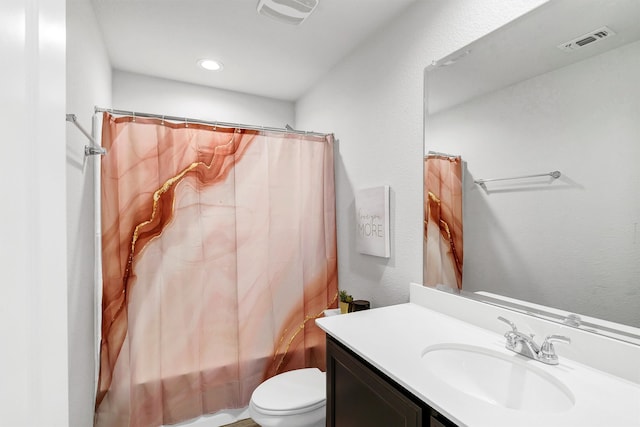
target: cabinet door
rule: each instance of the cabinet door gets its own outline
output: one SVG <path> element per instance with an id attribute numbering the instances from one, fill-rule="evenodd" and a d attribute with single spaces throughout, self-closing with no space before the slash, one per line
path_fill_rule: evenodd
<path id="1" fill-rule="evenodd" d="M 430 418 L 430 422 L 429 426 L 432 427 L 455 427 L 455 425 L 451 423 L 441 419 L 436 419 L 435 417 L 431 416 Z M 448 424 L 443 424 L 446 422 Z"/>
<path id="2" fill-rule="evenodd" d="M 327 427 L 422 427 L 422 408 L 402 393 L 392 384 L 358 359 L 329 337 L 327 341 Z"/>

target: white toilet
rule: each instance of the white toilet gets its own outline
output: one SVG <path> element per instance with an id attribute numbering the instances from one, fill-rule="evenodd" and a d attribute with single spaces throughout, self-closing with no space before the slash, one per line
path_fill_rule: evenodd
<path id="1" fill-rule="evenodd" d="M 324 427 L 326 415 L 326 374 L 315 367 L 289 371 L 275 376 L 265 381 L 256 388 L 252 395 L 249 406 L 249 414 L 256 423 L 263 427 Z"/>

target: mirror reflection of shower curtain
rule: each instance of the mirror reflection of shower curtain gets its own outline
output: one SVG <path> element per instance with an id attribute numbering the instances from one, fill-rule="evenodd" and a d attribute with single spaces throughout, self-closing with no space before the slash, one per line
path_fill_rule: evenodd
<path id="1" fill-rule="evenodd" d="M 462 289 L 463 258 L 462 189 L 462 181 L 463 171 L 461 157 L 436 154 L 430 154 L 424 157 L 424 241 L 423 284 L 427 286 L 449 288 L 456 291 Z"/>
<path id="2" fill-rule="evenodd" d="M 104 113 L 102 142 L 108 153 L 102 160 L 103 297 L 100 369 L 96 407 L 96 426 L 154 426 L 172 424 L 223 409 L 246 407 L 254 387 L 274 374 L 301 367 L 325 367 L 324 333 L 313 322 L 327 308 L 337 306 L 337 274 L 333 153 L 333 138 L 250 131 L 131 117 L 115 117 Z"/>

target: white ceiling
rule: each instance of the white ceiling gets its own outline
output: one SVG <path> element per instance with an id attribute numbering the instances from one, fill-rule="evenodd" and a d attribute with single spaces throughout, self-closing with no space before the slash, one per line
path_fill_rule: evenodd
<path id="1" fill-rule="evenodd" d="M 298 26 L 277 22 L 256 12 L 257 0 L 91 0 L 97 16 L 112 65 L 115 69 L 286 100 L 296 100 L 302 95 L 336 64 L 367 38 L 381 28 L 416 0 L 321 0 L 312 15 L 302 24 Z M 214 58 L 223 62 L 224 70 L 220 72 L 208 72 L 198 67 L 196 63 L 201 58 Z"/>

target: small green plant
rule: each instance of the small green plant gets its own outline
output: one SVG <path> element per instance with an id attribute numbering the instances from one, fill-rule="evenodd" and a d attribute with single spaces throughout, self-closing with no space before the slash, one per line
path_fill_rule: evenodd
<path id="1" fill-rule="evenodd" d="M 345 303 L 349 303 L 353 302 L 353 298 L 352 295 L 348 294 L 346 290 L 341 290 L 339 293 L 339 297 L 340 301 Z"/>

